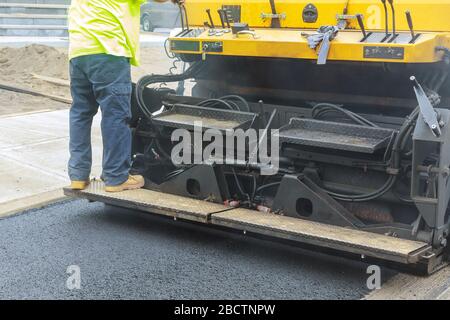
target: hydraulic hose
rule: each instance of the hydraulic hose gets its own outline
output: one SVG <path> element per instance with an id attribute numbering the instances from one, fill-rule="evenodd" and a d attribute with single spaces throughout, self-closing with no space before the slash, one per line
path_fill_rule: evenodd
<path id="1" fill-rule="evenodd" d="M 181 74 L 157 75 L 150 75 L 142 77 L 136 84 L 136 98 L 138 106 L 145 116 L 151 121 L 152 113 L 146 105 L 143 97 L 144 93 L 146 87 L 152 84 L 160 83 L 177 82 L 193 78 L 200 73 L 204 66 L 201 62 L 194 62 L 185 72 Z"/>
<path id="2" fill-rule="evenodd" d="M 407 142 L 412 127 L 417 119 L 420 112 L 419 106 L 408 117 L 400 129 L 392 148 L 392 152 L 390 160 L 388 162 L 391 168 L 396 170 L 400 168 L 402 154 Z M 338 200 L 349 202 L 364 202 L 376 199 L 382 196 L 391 190 L 394 186 L 398 179 L 398 175 L 390 175 L 386 182 L 378 189 L 372 192 L 366 194 L 352 195 L 337 193 L 329 190 L 325 190 L 329 195 Z"/>
<path id="3" fill-rule="evenodd" d="M 260 194 L 263 191 L 270 188 L 279 186 L 282 183 L 280 182 L 272 182 L 274 183 L 269 183 L 261 186 L 257 188 L 255 192 L 253 193 L 256 195 Z"/>
<path id="4" fill-rule="evenodd" d="M 329 103 L 319 103 L 313 107 L 312 112 L 312 118 L 317 119 L 323 118 L 326 114 L 331 113 L 335 113 L 342 114 L 357 124 L 367 126 L 374 127 L 378 127 L 378 126 L 365 118 L 355 113 L 341 107 L 337 105 Z"/>
<path id="5" fill-rule="evenodd" d="M 226 109 L 233 110 L 237 110 L 231 104 L 221 99 L 207 99 L 209 100 L 205 100 L 197 104 L 198 106 L 209 107 L 214 107 L 220 105 L 225 106 Z"/>
<path id="6" fill-rule="evenodd" d="M 210 99 L 202 101 L 196 105 L 201 106 L 214 108 L 218 108 L 225 107 L 226 109 L 240 111 L 245 111 L 249 112 L 250 108 L 248 102 L 243 98 L 239 96 L 235 95 L 227 95 L 229 96 L 224 96 L 217 99 Z"/>

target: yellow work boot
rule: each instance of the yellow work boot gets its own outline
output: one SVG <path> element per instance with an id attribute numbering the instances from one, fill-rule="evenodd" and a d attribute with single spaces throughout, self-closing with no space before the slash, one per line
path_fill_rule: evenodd
<path id="1" fill-rule="evenodd" d="M 90 181 L 71 181 L 70 189 L 71 188 L 73 190 L 85 190 L 89 185 Z"/>
<path id="2" fill-rule="evenodd" d="M 116 186 L 106 186 L 105 189 L 106 192 L 119 192 L 127 190 L 133 190 L 142 188 L 145 184 L 145 181 L 143 176 L 139 175 L 130 175 L 127 181 L 120 185 Z"/>

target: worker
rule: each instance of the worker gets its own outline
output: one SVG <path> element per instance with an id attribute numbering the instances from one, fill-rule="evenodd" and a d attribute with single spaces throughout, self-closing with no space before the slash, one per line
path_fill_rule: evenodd
<path id="1" fill-rule="evenodd" d="M 130 174 L 131 162 L 131 131 L 129 124 L 131 113 L 131 99 L 132 89 L 130 64 L 135 66 L 139 64 L 140 5 L 146 0 L 72 0 L 69 12 L 69 49 L 71 92 L 73 101 L 70 113 L 70 158 L 68 166 L 71 188 L 75 190 L 83 190 L 89 185 L 92 161 L 91 138 L 91 129 L 93 118 L 100 107 L 102 115 L 101 126 L 103 145 L 103 167 L 102 176 L 107 193 L 142 188 L 145 183 L 143 176 Z M 184 1 L 170 0 L 176 4 Z M 165 2 L 168 0 L 160 0 L 157 2 Z"/>

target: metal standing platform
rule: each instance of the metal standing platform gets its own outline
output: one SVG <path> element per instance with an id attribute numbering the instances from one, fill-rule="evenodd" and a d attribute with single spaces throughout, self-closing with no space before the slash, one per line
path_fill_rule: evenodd
<path id="1" fill-rule="evenodd" d="M 431 247 L 427 243 L 396 238 L 378 234 L 346 228 L 328 225 L 295 218 L 263 213 L 251 210 L 238 208 L 232 209 L 222 205 L 143 189 L 118 193 L 106 193 L 102 182 L 93 181 L 87 190 L 79 191 L 74 191 L 68 188 L 64 189 L 64 193 L 69 196 L 102 202 L 111 205 L 139 210 L 156 214 L 237 230 L 246 231 L 253 233 L 311 245 L 375 258 L 402 264 L 415 264 L 434 257 L 429 254 Z"/>
<path id="2" fill-rule="evenodd" d="M 290 122 L 287 126 L 281 128 L 279 134 L 280 142 L 284 142 L 308 146 L 355 152 L 360 152 L 372 154 L 378 150 L 387 146 L 394 132 L 390 129 L 368 127 L 359 125 L 340 123 L 336 123 L 318 120 L 292 118 Z"/>

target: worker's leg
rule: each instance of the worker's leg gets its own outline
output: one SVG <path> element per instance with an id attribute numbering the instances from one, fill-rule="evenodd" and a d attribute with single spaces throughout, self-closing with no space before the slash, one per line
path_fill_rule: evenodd
<path id="1" fill-rule="evenodd" d="M 117 186 L 128 180 L 131 163 L 131 130 L 129 126 L 129 122 L 131 117 L 131 94 L 132 90 L 131 83 L 130 64 L 127 58 L 108 55 L 94 55 L 90 62 L 90 67 L 89 78 L 92 83 L 98 104 L 99 104 L 102 112 L 102 122 L 101 124 L 104 150 L 103 155 L 103 178 L 107 186 Z"/>
<path id="2" fill-rule="evenodd" d="M 71 181 L 88 181 L 90 175 L 92 162 L 91 139 L 91 129 L 93 118 L 98 111 L 98 107 L 91 84 L 86 73 L 86 62 L 89 56 L 71 59 L 70 64 L 71 93 L 73 100 L 72 106 L 70 110 L 70 142 L 69 146 L 70 152 L 70 158 L 68 168 Z"/>

